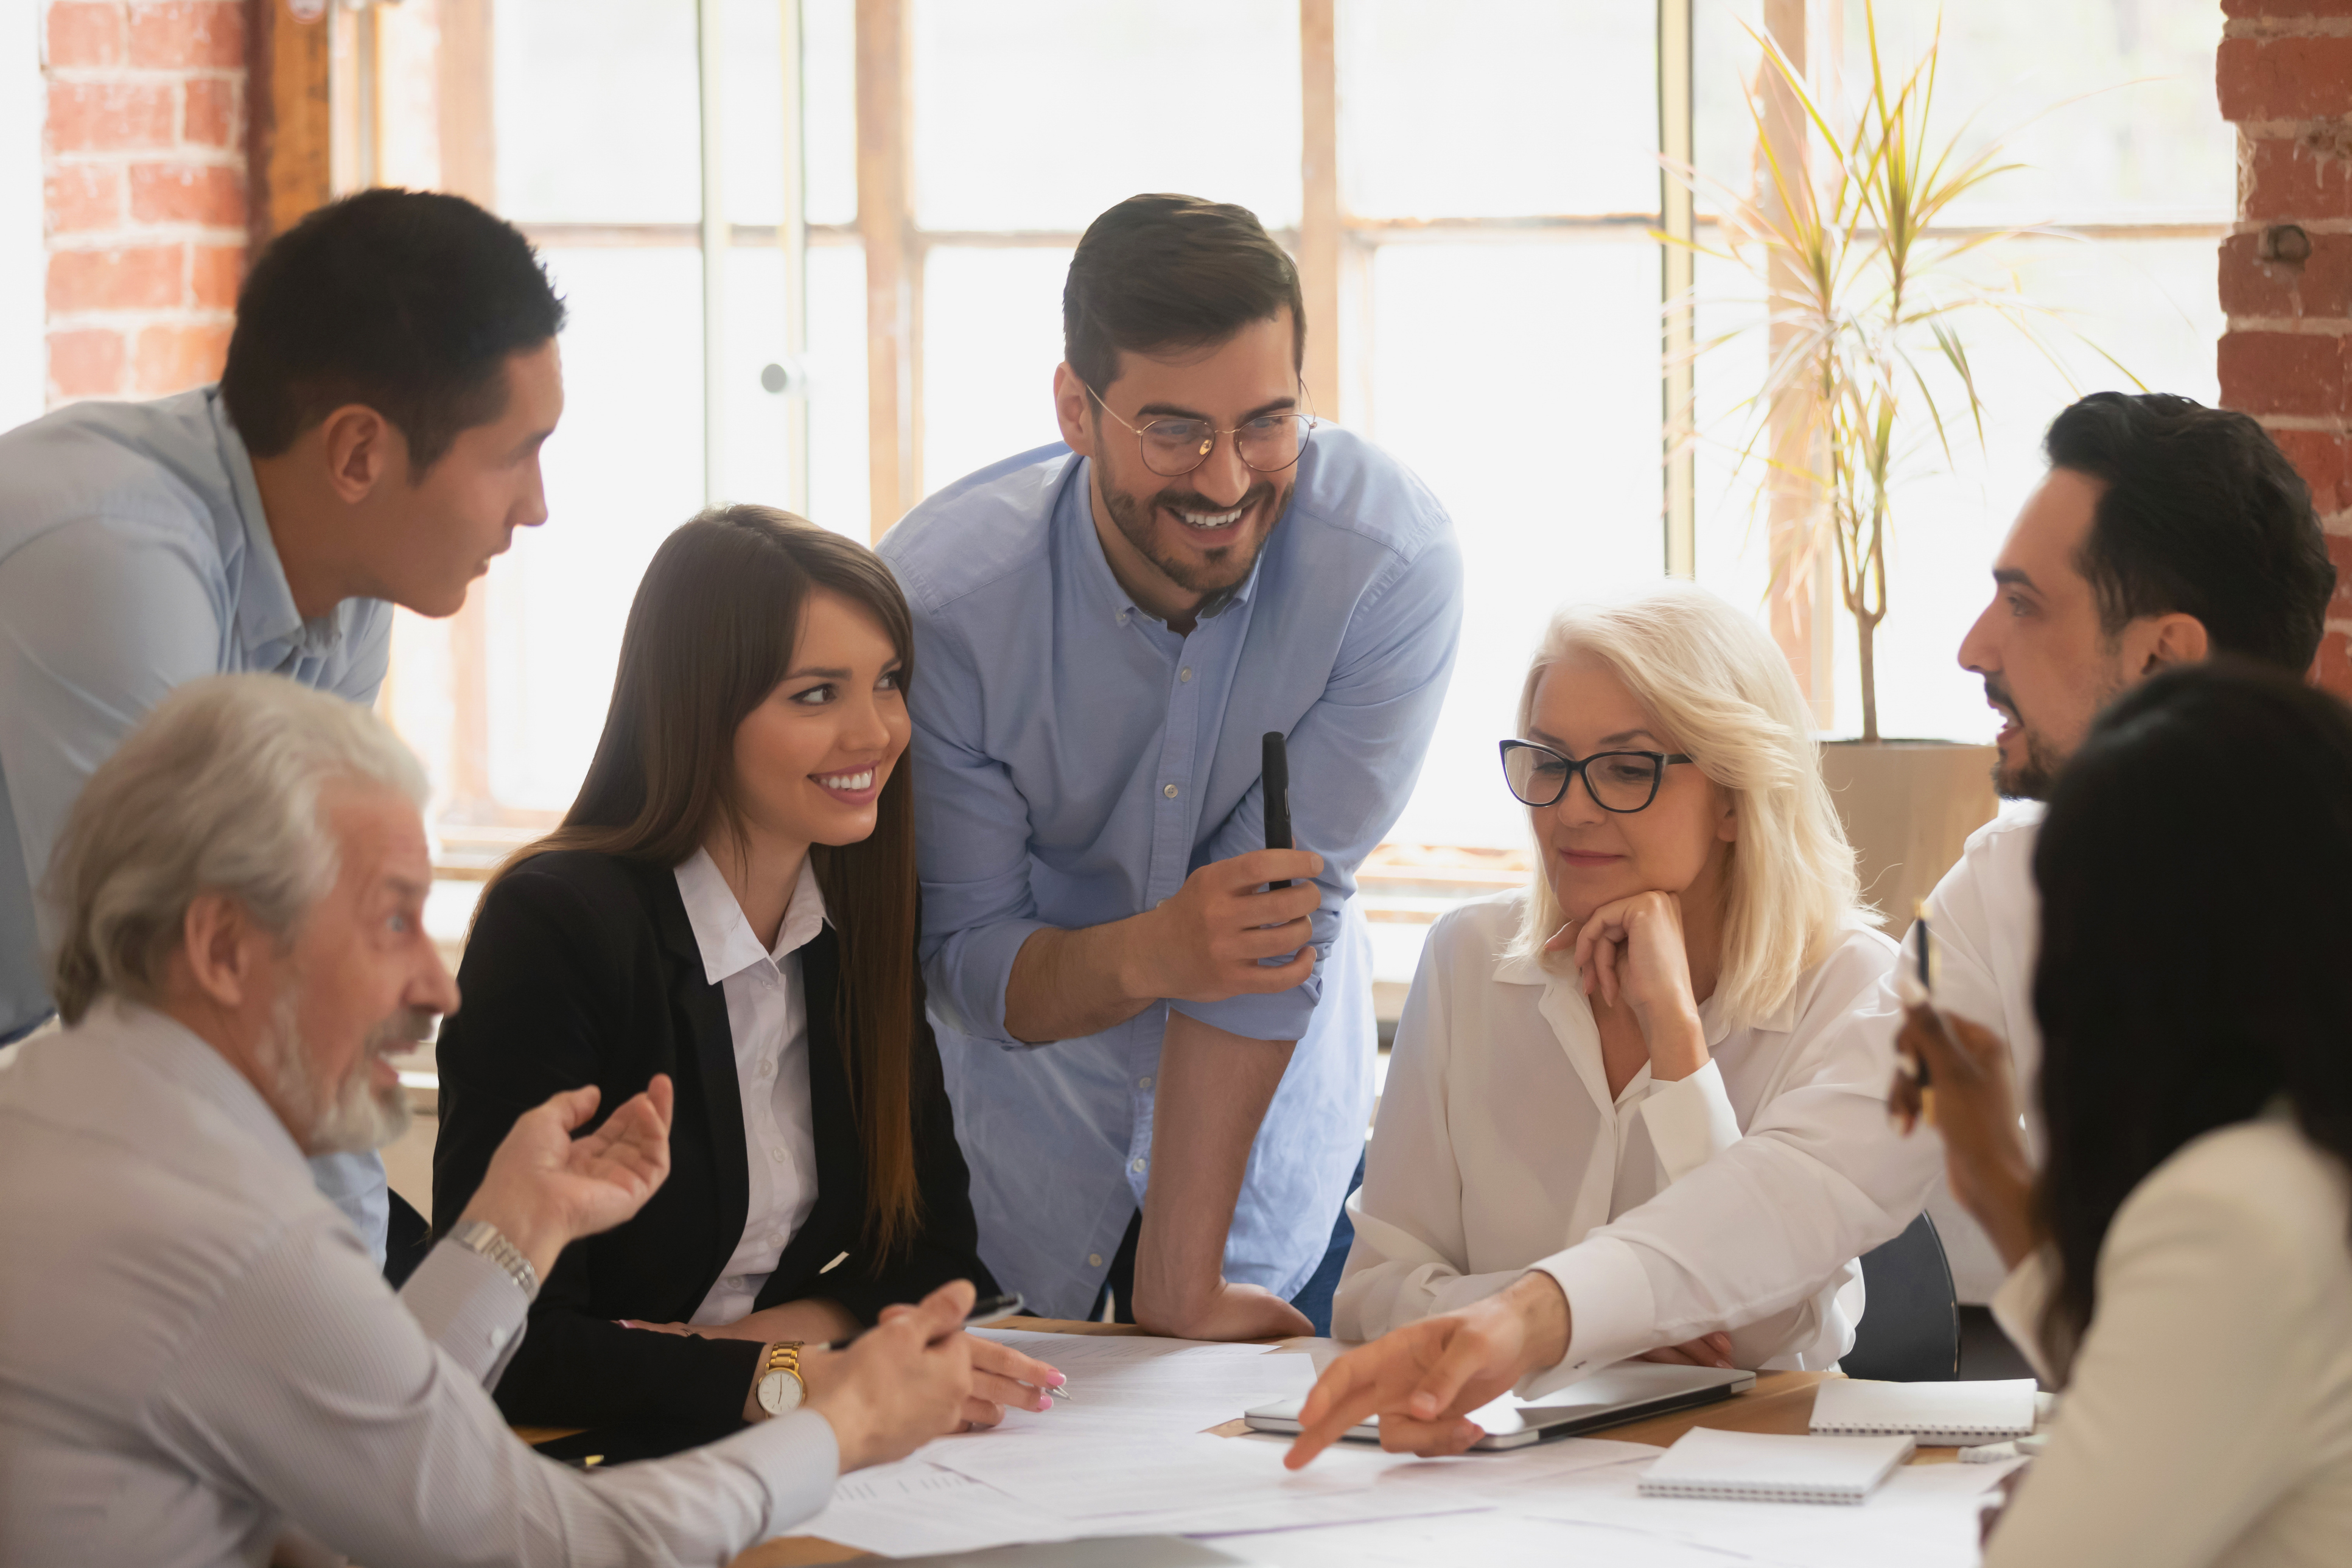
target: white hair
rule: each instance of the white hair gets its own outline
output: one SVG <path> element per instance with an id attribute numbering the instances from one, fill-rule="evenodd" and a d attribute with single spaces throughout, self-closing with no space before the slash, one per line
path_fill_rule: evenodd
<path id="1" fill-rule="evenodd" d="M 58 934 L 49 970 L 51 995 L 66 1023 L 76 1023 L 101 994 L 153 1003 L 163 960 L 182 940 L 187 909 L 199 894 L 211 891 L 236 900 L 261 928 L 289 942 L 339 874 L 338 846 L 320 816 L 323 787 L 344 779 L 391 787 L 422 808 L 427 783 L 416 760 L 385 725 L 365 708 L 271 674 L 205 677 L 178 687 L 130 733 L 83 786 L 52 855 L 43 890 Z"/>
<path id="2" fill-rule="evenodd" d="M 1728 851 L 1727 902 L 1717 995 L 1725 1020 L 1738 1027 L 1768 1015 L 1863 913 L 1853 853 L 1822 777 L 1807 704 L 1780 650 L 1753 618 L 1695 584 L 1670 581 L 1620 602 L 1567 606 L 1554 616 L 1531 663 L 1518 707 L 1519 733 L 1528 731 L 1538 683 L 1549 668 L 1580 655 L 1606 665 L 1704 774 L 1731 795 L 1739 830 Z M 1539 857 L 1522 924 L 1509 952 L 1548 963 L 1573 962 L 1541 950 L 1566 920 Z"/>

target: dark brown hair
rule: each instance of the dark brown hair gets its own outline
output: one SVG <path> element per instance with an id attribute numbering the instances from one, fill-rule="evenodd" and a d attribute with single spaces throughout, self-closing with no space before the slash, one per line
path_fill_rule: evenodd
<path id="1" fill-rule="evenodd" d="M 463 430 L 500 418 L 509 397 L 506 365 L 512 355 L 535 350 L 561 331 L 566 310 L 521 232 L 461 196 L 377 187 L 335 201 L 312 212 L 261 251 L 241 288 L 220 386 L 232 420 L 254 457 L 277 457 L 341 404 L 364 403 L 399 427 L 407 441 L 412 476 L 424 474 L 445 455 Z"/>
<path id="2" fill-rule="evenodd" d="M 1098 395 L 1117 378 L 1118 353 L 1189 348 L 1222 342 L 1242 328 L 1288 309 L 1294 328 L 1294 369 L 1302 363 L 1306 326 L 1299 277 L 1290 258 L 1246 208 L 1180 195 L 1138 195 L 1097 216 L 1082 237 L 1068 268 L 1063 303 L 1066 362 Z"/>
<path id="3" fill-rule="evenodd" d="M 740 504 L 709 510 L 677 529 L 655 552 L 627 617 L 607 720 L 583 786 L 559 828 L 520 852 L 499 872 L 548 850 L 587 850 L 672 867 L 690 858 L 719 820 L 743 826 L 732 751 L 738 727 L 782 680 L 794 653 L 804 605 L 813 591 L 833 592 L 875 616 L 895 647 L 902 690 L 913 679 L 911 615 L 886 565 L 866 547 L 778 509 Z M 866 1168 L 866 1238 L 879 1259 L 911 1238 L 921 1216 L 913 1149 L 911 1079 L 916 1029 L 918 894 L 909 757 L 901 756 L 882 791 L 875 833 L 853 845 L 813 845 L 809 856 L 843 954 L 836 1019 Z"/>

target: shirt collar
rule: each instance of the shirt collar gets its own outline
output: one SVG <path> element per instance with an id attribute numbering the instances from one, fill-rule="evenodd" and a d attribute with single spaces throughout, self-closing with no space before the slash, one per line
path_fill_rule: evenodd
<path id="1" fill-rule="evenodd" d="M 122 999 L 108 998 L 75 1029 L 103 1029 L 121 1050 L 139 1060 L 150 1071 L 217 1108 L 239 1131 L 292 1167 L 304 1168 L 306 1156 L 258 1089 L 212 1046 L 170 1016 Z"/>
<path id="2" fill-rule="evenodd" d="M 229 477 L 244 537 L 245 559 L 237 595 L 236 614 L 244 647 L 252 648 L 278 643 L 311 657 L 326 653 L 341 639 L 340 617 L 334 613 L 306 622 L 298 610 L 268 522 L 249 451 L 229 418 L 224 400 L 215 386 L 208 395 L 208 410 Z"/>
<path id="3" fill-rule="evenodd" d="M 1071 465 L 1070 479 L 1056 504 L 1057 525 L 1073 532 L 1072 543 L 1083 571 L 1108 613 L 1122 626 L 1139 615 L 1156 619 L 1134 602 L 1111 570 L 1092 517 L 1090 459 L 1082 458 Z M 1239 584 L 1207 596 L 1196 613 L 1200 621 L 1214 619 L 1237 605 L 1250 602 L 1264 567 L 1265 556 L 1263 550 L 1246 577 Z"/>
<path id="4" fill-rule="evenodd" d="M 1576 986 L 1579 973 L 1572 964 L 1565 963 L 1559 969 L 1549 968 L 1535 955 L 1512 952 L 1507 949 L 1496 954 L 1492 973 L 1496 983 L 1538 985 Z M 1720 1006 L 1720 992 L 1699 1004 L 1698 1012 L 1705 1040 L 1711 1050 L 1720 1045 L 1731 1030 Z M 1786 1033 L 1794 1028 L 1796 1012 L 1794 988 L 1768 1015 L 1752 1022 L 1748 1027 L 1759 1031 Z"/>
<path id="5" fill-rule="evenodd" d="M 673 870 L 709 984 L 716 984 L 752 965 L 781 961 L 812 941 L 829 919 L 810 858 L 804 858 L 773 950 L 762 948 L 735 897 L 707 850 L 699 848 Z"/>

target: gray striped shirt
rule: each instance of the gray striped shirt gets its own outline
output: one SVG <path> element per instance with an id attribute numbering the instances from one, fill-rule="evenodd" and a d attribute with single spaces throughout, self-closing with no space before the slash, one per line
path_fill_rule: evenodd
<path id="1" fill-rule="evenodd" d="M 488 1394 L 523 1332 L 527 1300 L 501 1268 L 467 1249 L 444 1242 L 394 1298 L 349 1222 L 318 1193 L 299 1151 L 257 1090 L 209 1046 L 169 1018 L 124 1004 L 101 1004 L 79 1027 L 0 1052 L 0 1561 L 12 1563 L 258 1564 L 289 1527 L 375 1568 L 411 1563 L 716 1563 L 814 1513 L 827 1499 L 839 1460 L 830 1426 L 810 1411 L 758 1426 L 694 1452 L 590 1477 L 534 1455 L 509 1432 Z"/>

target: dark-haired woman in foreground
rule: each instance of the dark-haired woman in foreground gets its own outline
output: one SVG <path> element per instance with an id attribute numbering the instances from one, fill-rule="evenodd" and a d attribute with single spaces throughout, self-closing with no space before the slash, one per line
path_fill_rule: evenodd
<path id="1" fill-rule="evenodd" d="M 2352 1555 L 2352 712 L 2335 699 L 2252 667 L 2201 666 L 2155 678 L 2110 708 L 2059 781 L 2034 856 L 2043 923 L 2033 1003 L 2046 1040 L 2039 1086 L 2050 1156 L 2037 1182 L 2022 1144 L 2007 1049 L 1974 1025 L 1915 1010 L 1901 1037 L 1929 1067 L 1954 1191 L 1983 1224 L 2013 1271 L 1994 1304 L 2003 1326 L 2064 1394 L 2047 1450 L 2030 1470 L 1988 1542 L 1987 1568 L 2112 1563 L 2153 1568 L 2345 1563 Z"/>
<path id="2" fill-rule="evenodd" d="M 509 1420 L 535 1425 L 635 1426 L 676 1447 L 791 1406 L 830 1372 L 823 1351 L 777 1352 L 845 1337 L 952 1279 L 991 1292 L 916 963 L 917 896 L 904 689 L 911 675 L 911 621 L 894 579 L 865 547 L 781 511 L 741 505 L 705 514 L 674 531 L 650 563 L 628 617 L 606 725 L 580 794 L 560 828 L 517 857 L 487 889 L 459 973 L 463 1009 L 444 1026 L 437 1050 L 443 1116 L 435 1155 L 435 1213 L 457 1215 L 519 1110 L 585 1083 L 619 1106 L 659 1072 L 675 1080 L 671 1176 L 632 1222 L 568 1250 L 533 1303 L 528 1334 L 495 1389 Z M 1006 1404 L 1043 1410 L 1058 1373 L 995 1343 L 975 1342 L 968 1423 L 993 1423 Z"/>

